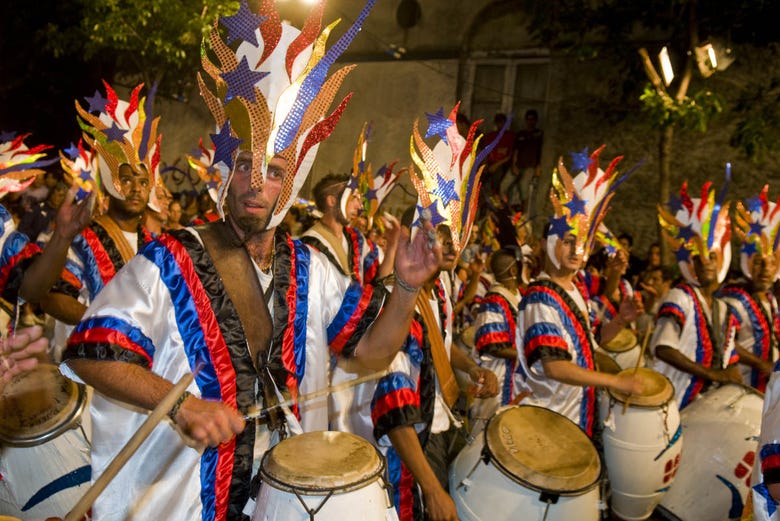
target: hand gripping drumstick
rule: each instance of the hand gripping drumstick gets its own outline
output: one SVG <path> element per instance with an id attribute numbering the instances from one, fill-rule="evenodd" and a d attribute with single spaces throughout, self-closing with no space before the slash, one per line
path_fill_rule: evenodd
<path id="1" fill-rule="evenodd" d="M 110 463 L 104 471 L 65 517 L 64 521 L 80 521 L 84 516 L 97 498 L 140 446 L 156 427 L 161 420 L 165 417 L 179 398 L 185 391 L 194 378 L 193 373 L 187 373 L 176 383 L 150 414 L 146 420 Z"/>
<path id="2" fill-rule="evenodd" d="M 380 371 L 338 384 L 314 391 L 298 397 L 297 399 L 291 398 L 267 408 L 260 408 L 256 406 L 250 409 L 244 417 L 244 420 L 250 420 L 266 416 L 270 410 L 281 407 L 288 407 L 296 404 L 301 404 L 319 397 L 350 388 L 369 381 L 380 379 L 389 373 L 388 368 Z"/>
<path id="3" fill-rule="evenodd" d="M 649 325 L 645 332 L 638 359 L 634 368 L 633 374 L 636 374 L 641 363 L 643 359 L 650 336 L 653 330 L 653 326 Z M 625 413 L 630 403 L 631 395 L 629 394 L 625 402 L 623 407 L 622 414 L 626 414 Z"/>

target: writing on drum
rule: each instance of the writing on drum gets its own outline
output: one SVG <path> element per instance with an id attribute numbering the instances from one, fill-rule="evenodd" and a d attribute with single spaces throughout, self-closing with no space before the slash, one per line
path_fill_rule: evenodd
<path id="1" fill-rule="evenodd" d="M 510 430 L 506 426 L 502 425 L 501 428 L 501 434 L 506 446 L 511 454 L 515 454 L 520 451 L 516 446 L 515 442 L 512 436 Z"/>

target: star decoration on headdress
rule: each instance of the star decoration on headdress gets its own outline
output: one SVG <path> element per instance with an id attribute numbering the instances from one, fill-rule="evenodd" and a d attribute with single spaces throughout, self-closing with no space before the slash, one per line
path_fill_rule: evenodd
<path id="1" fill-rule="evenodd" d="M 436 135 L 440 137 L 444 143 L 448 144 L 446 134 L 446 130 L 454 123 L 443 115 L 443 108 L 440 108 L 435 114 L 425 113 L 429 122 L 429 126 L 425 136 L 426 139 L 432 136 Z"/>
<path id="2" fill-rule="evenodd" d="M 617 251 L 617 249 L 614 245 L 610 244 L 606 244 L 605 247 L 605 249 L 608 255 L 610 256 L 614 255 Z"/>
<path id="3" fill-rule="evenodd" d="M 689 224 L 679 228 L 677 238 L 681 239 L 686 242 L 690 241 L 695 236 L 695 232 L 694 232 L 691 224 Z"/>
<path id="4" fill-rule="evenodd" d="M 232 136 L 231 133 L 229 120 L 226 120 L 223 126 L 217 134 L 209 134 L 215 147 L 215 153 L 213 161 L 215 165 L 222 161 L 231 170 L 233 167 L 233 153 L 244 140 Z"/>
<path id="5" fill-rule="evenodd" d="M 377 200 L 377 190 L 369 188 L 370 189 L 367 189 L 364 195 L 367 200 L 369 201 L 373 200 Z"/>
<path id="6" fill-rule="evenodd" d="M 453 179 L 447 180 L 437 173 L 437 186 L 435 193 L 441 198 L 444 208 L 448 207 L 451 201 L 461 201 L 455 190 L 455 182 Z"/>
<path id="7" fill-rule="evenodd" d="M 690 262 L 691 258 L 690 252 L 685 246 L 681 246 L 678 250 L 675 251 L 675 256 L 678 263 L 682 262 L 685 263 Z"/>
<path id="8" fill-rule="evenodd" d="M 568 223 L 565 216 L 557 218 L 553 217 L 550 220 L 551 227 L 549 233 L 551 235 L 556 235 L 562 238 L 568 233 L 572 231 L 573 229 Z"/>
<path id="9" fill-rule="evenodd" d="M 749 212 L 760 212 L 762 209 L 762 200 L 757 196 L 753 196 L 755 197 L 750 198 L 745 201 L 747 208 Z"/>
<path id="10" fill-rule="evenodd" d="M 765 226 L 759 222 L 754 222 L 749 224 L 749 235 L 761 235 L 763 230 Z"/>
<path id="11" fill-rule="evenodd" d="M 0 142 L 6 142 L 11 141 L 16 137 L 17 133 L 13 131 L 4 131 L 0 132 Z"/>
<path id="12" fill-rule="evenodd" d="M 220 22 L 228 29 L 227 42 L 228 45 L 239 39 L 251 43 L 255 46 L 260 46 L 257 38 L 256 29 L 265 21 L 267 17 L 254 13 L 250 10 L 247 1 L 242 1 L 238 12 L 234 15 L 220 18 Z"/>
<path id="13" fill-rule="evenodd" d="M 266 72 L 259 72 L 255 71 L 250 67 L 246 56 L 244 56 L 234 71 L 225 72 L 220 75 L 228 85 L 228 89 L 225 99 L 225 104 L 237 96 L 240 96 L 249 101 L 254 103 L 256 101 L 255 86 L 262 79 L 270 73 Z"/>
<path id="14" fill-rule="evenodd" d="M 188 154 L 194 158 L 196 158 L 200 157 L 202 152 L 200 148 L 196 146 L 197 147 L 193 147 Z"/>
<path id="15" fill-rule="evenodd" d="M 573 171 L 575 172 L 586 171 L 592 162 L 588 152 L 588 148 L 586 146 L 581 153 L 570 153 L 573 163 Z"/>
<path id="16" fill-rule="evenodd" d="M 64 151 L 72 161 L 73 160 L 80 154 L 80 150 L 79 149 L 75 144 L 71 142 L 68 148 L 64 149 Z"/>
<path id="17" fill-rule="evenodd" d="M 435 227 L 442 223 L 446 222 L 446 218 L 438 211 L 438 205 L 435 201 L 432 205 L 427 208 L 430 212 L 431 216 L 431 224 Z"/>
<path id="18" fill-rule="evenodd" d="M 753 242 L 746 242 L 742 244 L 741 253 L 745 254 L 749 257 L 757 253 L 757 247 L 755 243 Z"/>
<path id="19" fill-rule="evenodd" d="M 79 174 L 79 178 L 85 181 L 88 181 L 92 179 L 90 171 L 82 169 L 81 169 Z"/>
<path id="20" fill-rule="evenodd" d="M 215 177 L 211 177 L 209 181 L 205 184 L 207 189 L 210 190 L 215 190 L 219 189 L 220 185 L 220 181 L 219 179 Z"/>
<path id="21" fill-rule="evenodd" d="M 572 217 L 578 214 L 586 215 L 586 209 L 585 205 L 586 201 L 580 198 L 576 192 L 574 192 L 571 201 L 562 205 L 569 209 Z"/>
<path id="22" fill-rule="evenodd" d="M 346 187 L 344 187 L 348 190 L 355 190 L 358 188 L 359 182 L 358 178 L 356 175 L 352 175 L 347 182 Z"/>
<path id="23" fill-rule="evenodd" d="M 669 199 L 667 203 L 667 207 L 668 207 L 671 214 L 674 215 L 683 208 L 682 199 L 676 195 L 672 194 Z"/>
<path id="24" fill-rule="evenodd" d="M 109 142 L 115 141 L 120 142 L 124 140 L 125 131 L 119 127 L 115 121 L 112 121 L 111 127 L 103 130 L 103 132 L 107 137 Z"/>
<path id="25" fill-rule="evenodd" d="M 108 100 L 102 96 L 98 90 L 96 90 L 94 95 L 91 97 L 88 96 L 84 98 L 89 104 L 89 112 L 103 112 L 108 102 Z"/>

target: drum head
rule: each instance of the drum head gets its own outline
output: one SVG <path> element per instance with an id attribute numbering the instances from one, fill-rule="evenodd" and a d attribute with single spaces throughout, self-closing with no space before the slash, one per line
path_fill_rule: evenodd
<path id="1" fill-rule="evenodd" d="M 510 477 L 536 490 L 562 494 L 583 492 L 595 485 L 601 474 L 601 464 L 597 451 L 588 436 L 574 423 L 562 415 L 540 407 L 526 405 L 511 408 L 496 414 L 491 420 L 485 432 L 486 448 L 497 467 Z"/>
<path id="2" fill-rule="evenodd" d="M 641 395 L 630 394 L 630 405 L 656 407 L 666 403 L 674 397 L 674 390 L 673 386 L 667 377 L 649 368 L 638 368 L 635 373 L 645 379 L 645 389 Z M 629 396 L 628 394 L 611 389 L 609 389 L 609 394 L 616 400 L 625 403 Z M 633 373 L 635 369 L 627 369 L 619 373 L 620 375 Z"/>
<path id="3" fill-rule="evenodd" d="M 637 337 L 632 331 L 626 328 L 622 328 L 619 333 L 608 342 L 601 346 L 605 350 L 610 352 L 617 353 L 628 351 L 637 345 Z"/>
<path id="4" fill-rule="evenodd" d="M 37 445 L 53 439 L 76 424 L 84 407 L 86 397 L 85 388 L 62 376 L 56 366 L 47 364 L 38 366 L 32 371 L 18 375 L 6 384 L 0 396 L 0 442 L 10 445 L 23 447 Z"/>
<path id="5" fill-rule="evenodd" d="M 621 370 L 620 366 L 607 354 L 598 350 L 594 350 L 593 355 L 594 360 L 597 370 L 601 372 L 612 374 L 618 374 Z"/>
<path id="6" fill-rule="evenodd" d="M 318 431 L 305 433 L 286 439 L 268 451 L 263 458 L 261 471 L 264 480 L 268 480 L 277 488 L 291 491 L 295 490 L 326 494 L 335 489 L 344 490 L 360 488 L 373 480 L 384 471 L 384 464 L 381 456 L 369 442 L 358 436 L 350 433 L 329 431 Z"/>

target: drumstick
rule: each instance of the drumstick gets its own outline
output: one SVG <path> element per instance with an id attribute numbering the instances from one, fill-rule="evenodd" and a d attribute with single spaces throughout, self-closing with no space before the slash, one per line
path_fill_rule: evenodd
<path id="1" fill-rule="evenodd" d="M 314 391 L 301 396 L 296 399 L 292 398 L 270 407 L 261 409 L 257 407 L 250 409 L 244 417 L 245 420 L 250 420 L 262 417 L 271 410 L 281 407 L 304 403 L 313 399 L 353 387 L 366 382 L 379 379 L 388 374 L 389 370 L 385 369 L 380 371 L 338 384 Z"/>
<path id="2" fill-rule="evenodd" d="M 635 375 L 643 359 L 649 339 L 653 329 L 651 324 L 646 330 L 640 350 L 640 353 L 635 366 L 632 374 Z M 631 395 L 629 394 L 623 406 L 622 414 L 626 414 L 625 413 L 630 403 Z"/>
<path id="3" fill-rule="evenodd" d="M 159 403 L 141 426 L 109 464 L 105 470 L 71 510 L 64 519 L 64 521 L 80 521 L 87 512 L 97 498 L 140 446 L 156 427 L 161 420 L 166 416 L 178 399 L 182 396 L 194 378 L 193 373 L 187 373 L 174 385 L 168 393 Z"/>

